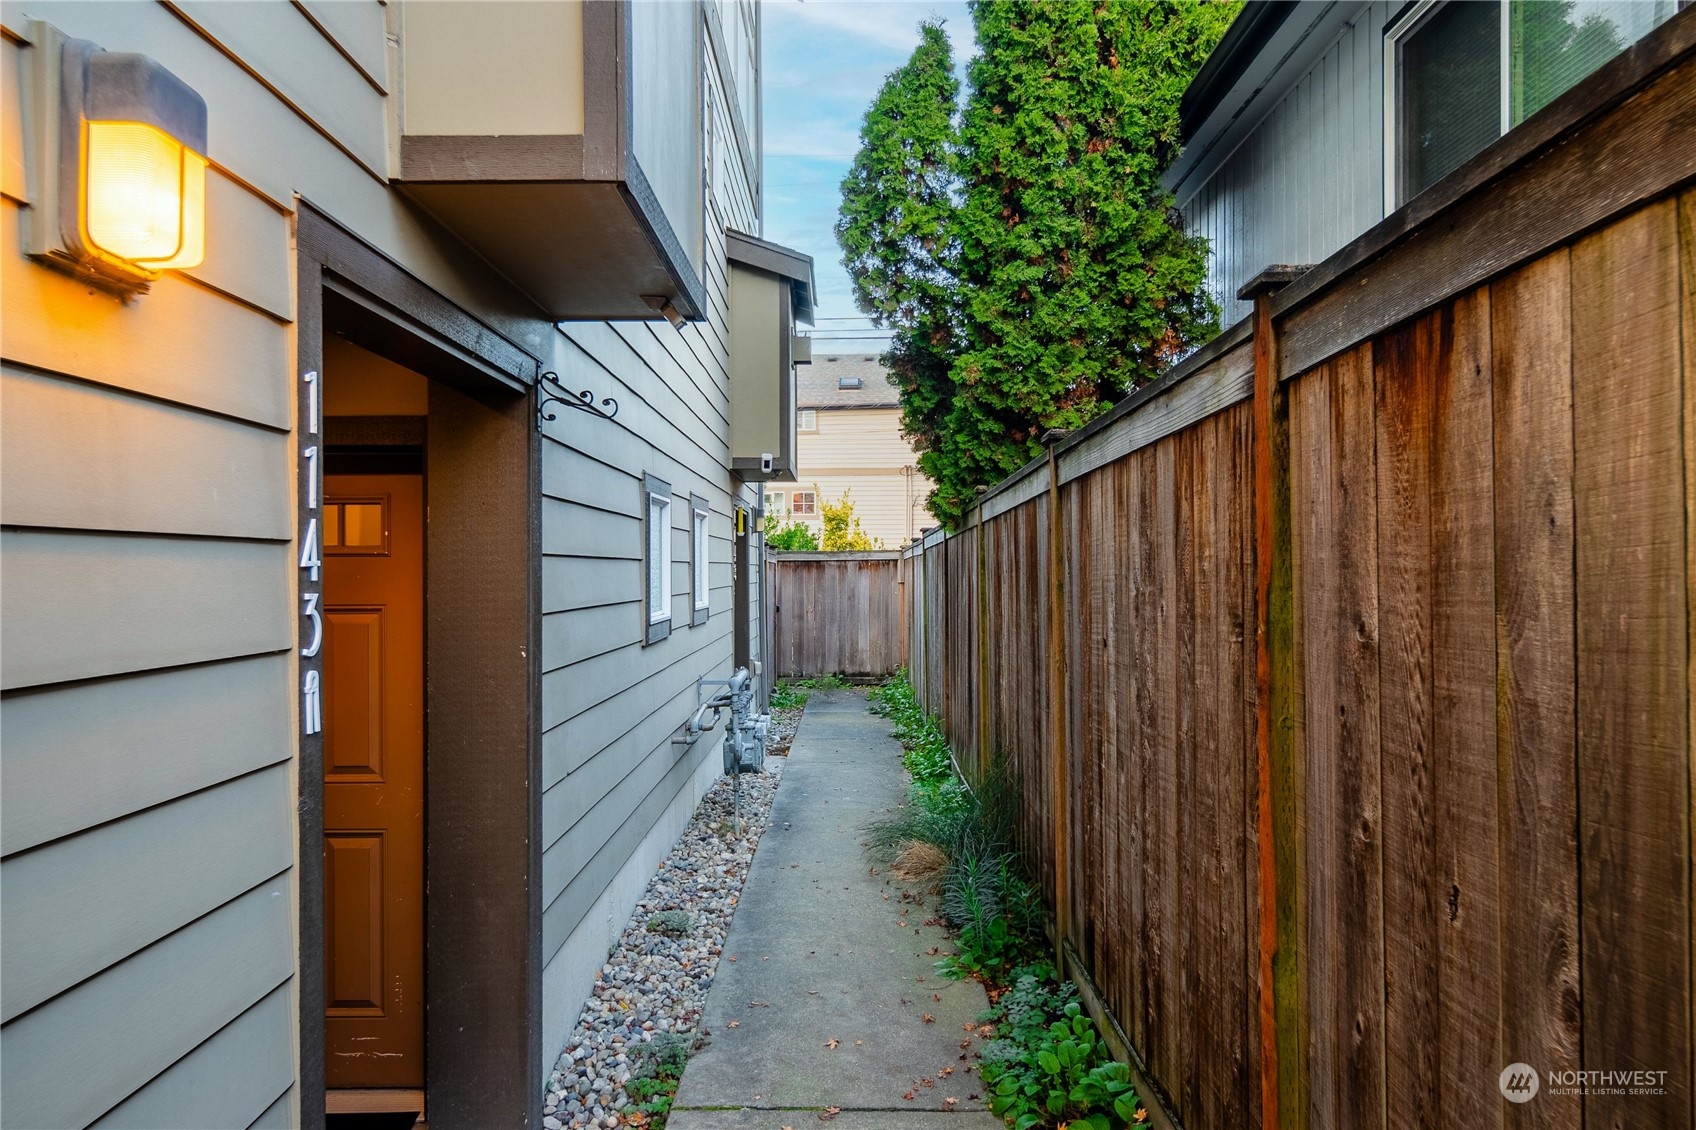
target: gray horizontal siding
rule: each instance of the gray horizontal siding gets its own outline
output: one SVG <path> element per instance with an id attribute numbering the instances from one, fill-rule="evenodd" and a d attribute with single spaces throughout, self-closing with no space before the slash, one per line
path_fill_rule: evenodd
<path id="1" fill-rule="evenodd" d="M 287 540 L 293 535 L 291 484 L 279 470 L 288 462 L 291 445 L 284 434 L 100 387 L 7 366 L 0 370 L 0 399 L 7 408 L 0 420 L 0 475 L 7 487 L 0 499 L 0 523 L 19 525 Z M 43 426 L 44 421 L 74 421 L 76 426 Z"/>
<path id="2" fill-rule="evenodd" d="M 1250 314 L 1250 304 L 1235 299 L 1236 289 L 1270 264 L 1318 263 L 1383 218 L 1383 99 L 1382 28 L 1390 17 L 1392 5 L 1373 2 L 1228 156 L 1221 157 L 1192 194 L 1178 202 L 1193 231 L 1209 238 L 1211 249 L 1208 285 L 1224 311 L 1223 325 L 1230 325 Z"/>
<path id="3" fill-rule="evenodd" d="M 289 867 L 292 859 L 292 781 L 287 766 L 276 765 L 0 862 L 0 886 L 5 892 L 5 917 L 0 923 L 0 1020 L 8 1021 Z"/>
<path id="4" fill-rule="evenodd" d="M 0 735 L 5 751 L 0 763 L 0 852 L 9 855 L 291 758 L 292 754 L 288 656 L 276 654 L 10 695 L 0 710 Z"/>
<path id="5" fill-rule="evenodd" d="M 295 628 L 288 589 L 292 561 L 288 544 L 157 537 L 119 537 L 26 530 L 0 534 L 6 567 L 0 578 L 0 632 L 7 644 L 0 658 L 0 685 L 6 689 L 117 674 L 285 649 L 291 645 Z"/>
<path id="6" fill-rule="evenodd" d="M 705 242 L 706 319 L 677 332 L 664 323 L 563 324 L 552 364 L 567 386 L 618 400 L 618 418 L 605 422 L 573 413 L 548 427 L 543 452 L 543 844 L 544 956 L 550 963 L 704 762 L 718 757 L 718 735 L 708 735 L 692 747 L 674 746 L 670 739 L 697 705 L 697 678 L 728 675 L 732 659 L 732 515 L 735 504 L 758 506 L 757 486 L 740 489 L 729 469 L 728 286 L 722 225 L 759 230 L 751 184 L 735 177 L 715 187 Z M 671 577 L 674 625 L 667 639 L 643 645 L 645 599 L 643 474 L 667 480 L 674 493 Z M 690 627 L 690 517 L 687 498 L 694 493 L 709 501 L 709 619 Z M 545 1016 L 545 1041 L 555 1051 L 575 1017 Z M 726 100 L 718 99 L 721 137 L 729 139 Z"/>
<path id="7" fill-rule="evenodd" d="M 387 88 L 387 33 L 384 6 L 380 0 L 297 0 L 301 7 L 334 43 L 351 58 L 365 75 L 380 87 Z"/>
<path id="8" fill-rule="evenodd" d="M 294 964 L 294 908 L 286 878 L 279 876 L 199 919 L 0 1029 L 0 1056 L 5 1062 L 6 1084 L 0 1095 L 0 1125 L 21 1127 L 80 1127 L 88 1124 L 187 1054 L 289 978 Z"/>
<path id="9" fill-rule="evenodd" d="M 208 0 L 173 0 L 171 5 L 221 48 L 240 59 L 319 128 L 379 177 L 388 174 L 387 118 L 383 96 L 305 16 L 303 12 L 287 0 L 265 0 L 235 5 Z"/>
<path id="10" fill-rule="evenodd" d="M 287 1101 L 292 1091 L 293 1002 L 286 986 L 277 988 L 94 1123 L 94 1130 L 223 1130 L 255 1124 L 268 1116 L 278 1120 L 268 1125 L 288 1125 Z"/>
<path id="11" fill-rule="evenodd" d="M 293 1113 L 296 1102 L 294 1088 L 290 1087 L 264 1112 L 250 1124 L 248 1130 L 288 1130 L 298 1124 Z"/>
<path id="12" fill-rule="evenodd" d="M 113 300 L 90 301 L 88 288 L 67 275 L 43 269 L 23 256 L 17 237 L 23 225 L 17 206 L 10 201 L 0 204 L 0 290 L 5 296 L 4 357 L 16 364 L 122 387 L 131 391 L 281 429 L 288 427 L 293 414 L 288 329 L 264 314 L 235 305 L 221 295 L 168 274 L 153 285 L 146 299 L 144 318 Z"/>

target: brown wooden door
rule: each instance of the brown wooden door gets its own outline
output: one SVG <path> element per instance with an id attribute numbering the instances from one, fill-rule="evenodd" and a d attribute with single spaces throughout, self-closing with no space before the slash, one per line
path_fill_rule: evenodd
<path id="1" fill-rule="evenodd" d="M 329 1088 L 422 1087 L 424 1083 L 423 818 L 424 792 L 423 737 L 423 484 L 418 475 L 371 476 L 326 476 L 324 516 L 324 754 L 326 977 L 326 1075 Z"/>

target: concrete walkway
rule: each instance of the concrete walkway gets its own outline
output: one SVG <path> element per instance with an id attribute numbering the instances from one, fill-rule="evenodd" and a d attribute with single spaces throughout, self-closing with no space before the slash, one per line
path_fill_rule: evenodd
<path id="1" fill-rule="evenodd" d="M 702 1018 L 710 1042 L 688 1064 L 668 1124 L 671 1130 L 803 1130 L 838 1108 L 825 1122 L 835 1130 L 993 1130 L 1003 1125 L 986 1108 L 971 1052 L 980 1042 L 965 1030 L 988 1005 L 981 985 L 942 978 L 933 967 L 949 941 L 929 908 L 901 901 L 902 888 L 872 871 L 862 847 L 864 826 L 905 799 L 906 777 L 887 720 L 871 715 L 863 691 L 814 691 L 808 704 L 775 800 L 771 824 L 757 851 Z"/>

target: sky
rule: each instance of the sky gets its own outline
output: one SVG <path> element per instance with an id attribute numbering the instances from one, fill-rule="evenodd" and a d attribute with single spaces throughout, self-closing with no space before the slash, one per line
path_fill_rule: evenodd
<path id="1" fill-rule="evenodd" d="M 888 74 L 905 62 L 919 42 L 918 24 L 930 16 L 943 19 L 961 69 L 971 53 L 971 21 L 965 3 L 940 0 L 762 0 L 765 237 L 813 256 L 816 287 L 816 351 L 853 352 L 880 352 L 887 344 L 887 333 L 864 334 L 871 324 L 856 310 L 833 230 L 840 199 L 839 188 L 858 147 L 858 131 L 865 112 Z"/>

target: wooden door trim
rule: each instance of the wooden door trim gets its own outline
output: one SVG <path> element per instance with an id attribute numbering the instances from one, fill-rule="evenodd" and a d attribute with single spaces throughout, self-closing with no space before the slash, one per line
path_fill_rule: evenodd
<path id="1" fill-rule="evenodd" d="M 542 1090 L 541 1023 L 540 444 L 527 391 L 542 367 L 535 354 L 553 331 L 544 320 L 522 314 L 486 321 L 464 310 L 302 200 L 297 214 L 298 372 L 321 372 L 326 309 L 359 345 L 431 377 L 431 404 L 454 409 L 455 421 L 430 417 L 425 469 L 427 494 L 426 655 L 428 686 L 450 688 L 427 696 L 426 774 L 444 788 L 426 791 L 426 1099 L 438 1125 L 531 1125 L 538 1121 Z M 298 737 L 300 1090 L 303 1127 L 322 1127 L 325 1109 L 324 952 L 322 733 Z M 478 288 L 497 309 L 529 311 L 529 301 L 492 278 Z M 512 691 L 498 696 L 471 694 L 482 671 Z M 323 664 L 321 654 L 299 659 L 304 673 Z M 303 460 L 297 488 L 304 499 L 310 473 Z M 302 381 L 299 419 L 306 419 L 307 395 Z M 512 878 L 490 886 L 490 873 Z M 474 896 L 479 913 L 463 913 Z"/>

